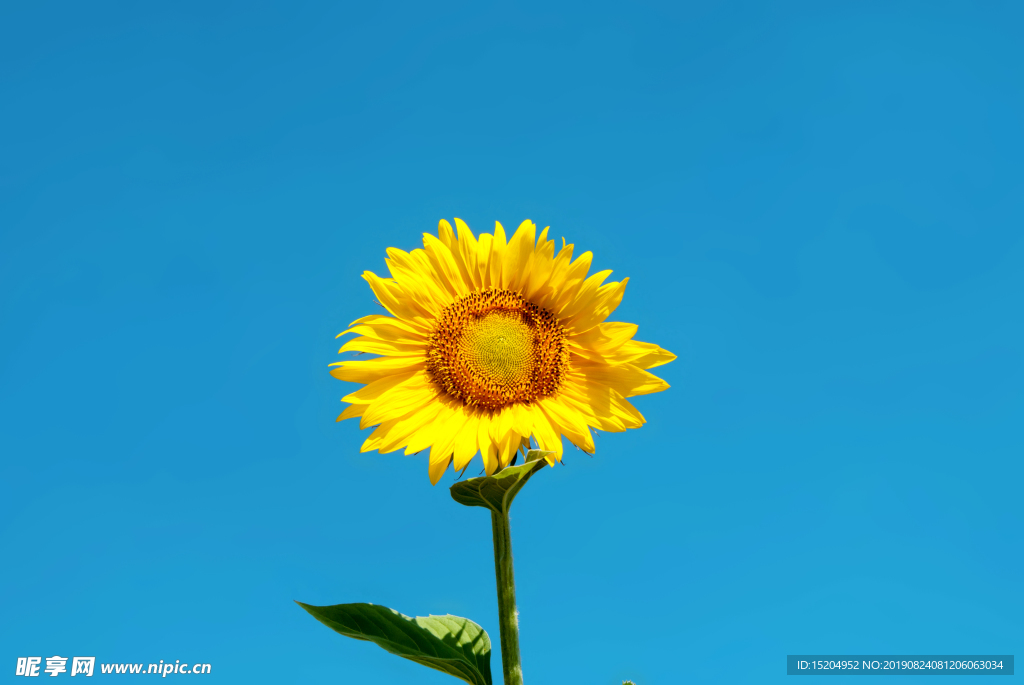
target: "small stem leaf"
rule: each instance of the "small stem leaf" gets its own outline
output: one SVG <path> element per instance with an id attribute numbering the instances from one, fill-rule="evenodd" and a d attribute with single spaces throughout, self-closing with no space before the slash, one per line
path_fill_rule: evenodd
<path id="1" fill-rule="evenodd" d="M 409 617 L 386 607 L 364 603 L 341 604 L 330 606 L 313 606 L 297 602 L 301 607 L 326 626 L 343 635 L 361 640 L 371 641 L 391 653 L 457 677 L 472 685 L 492 685 L 490 666 L 491 646 L 489 636 L 479 625 L 468 619 L 450 615 L 441 616 Z"/>
<path id="2" fill-rule="evenodd" d="M 525 463 L 518 466 L 509 466 L 490 476 L 478 477 L 455 483 L 450 489 L 451 495 L 455 501 L 466 506 L 478 506 L 488 508 L 499 514 L 506 514 L 514 498 L 530 478 L 546 464 L 545 457 L 554 453 L 540 450 L 530 450 L 527 454 Z"/>

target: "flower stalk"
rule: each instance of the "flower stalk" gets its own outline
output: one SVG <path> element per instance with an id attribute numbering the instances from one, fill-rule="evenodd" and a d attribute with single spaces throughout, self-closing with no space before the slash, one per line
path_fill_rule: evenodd
<path id="1" fill-rule="evenodd" d="M 491 516 L 494 548 L 499 622 L 503 675 L 505 685 L 523 685 L 519 640 L 518 615 L 516 600 L 509 516 L 507 509 L 501 512 L 491 510 Z"/>

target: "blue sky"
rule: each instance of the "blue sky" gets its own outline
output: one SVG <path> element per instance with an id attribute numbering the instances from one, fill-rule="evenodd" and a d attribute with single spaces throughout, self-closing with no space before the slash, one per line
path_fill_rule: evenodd
<path id="1" fill-rule="evenodd" d="M 383 272 L 385 247 L 411 248 L 442 218 L 463 217 L 477 232 L 529 218 L 595 254 L 594 266 L 631 279 L 617 319 L 639 323 L 639 335 L 680 355 L 661 371 L 673 388 L 635 402 L 649 421 L 642 430 L 598 435 L 596 457 L 569 450 L 565 466 L 540 472 L 512 511 L 524 670 L 529 683 L 782 682 L 787 654 L 1013 654 L 1022 648 L 1024 337 L 1024 54 L 1018 3 L 324 4 L 303 3 L 8 3 L 0 12 L 0 544 L 0 672 L 9 679 L 18 656 L 95 655 L 99 662 L 211 662 L 210 682 L 457 682 L 449 677 L 331 633 L 294 605 L 370 601 L 413 615 L 450 612 L 477 620 L 498 641 L 489 518 L 448 498 L 451 474 L 432 489 L 423 456 L 360 454 L 358 425 L 333 422 L 350 387 L 327 375 L 345 325 L 377 309 L 361 271 Z"/>

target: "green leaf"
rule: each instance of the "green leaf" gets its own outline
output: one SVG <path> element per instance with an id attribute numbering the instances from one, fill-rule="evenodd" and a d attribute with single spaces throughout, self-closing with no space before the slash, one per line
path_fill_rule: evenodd
<path id="1" fill-rule="evenodd" d="M 545 457 L 554 453 L 552 452 L 539 450 L 530 450 L 526 456 L 526 463 L 518 466 L 507 467 L 490 476 L 478 477 L 455 483 L 450 489 L 451 495 L 458 503 L 468 506 L 478 506 L 488 508 L 500 514 L 506 514 L 514 498 L 530 478 L 546 464 Z"/>
<path id="2" fill-rule="evenodd" d="M 304 609 L 322 623 L 340 634 L 357 639 L 371 641 L 391 653 L 454 676 L 474 685 L 491 685 L 490 658 L 491 646 L 488 634 L 478 625 L 468 619 L 450 615 L 443 616 L 409 617 L 386 607 L 365 603 L 342 604 L 330 606 L 313 606 L 297 602 Z"/>

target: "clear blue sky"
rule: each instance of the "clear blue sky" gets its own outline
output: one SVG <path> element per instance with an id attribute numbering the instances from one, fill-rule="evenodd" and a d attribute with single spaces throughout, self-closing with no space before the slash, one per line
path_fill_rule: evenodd
<path id="1" fill-rule="evenodd" d="M 1024 633 L 1022 464 L 1024 409 L 1024 14 L 1019 3 L 727 3 L 580 5 L 31 2 L 5 4 L 0 13 L 0 658 L 0 679 L 11 678 L 17 656 L 94 655 L 100 662 L 209 661 L 211 683 L 455 683 L 451 678 L 329 632 L 292 603 L 375 602 L 408 614 L 455 613 L 479 621 L 498 640 L 489 517 L 449 499 L 450 475 L 432 489 L 424 457 L 357 453 L 364 436 L 353 422 L 333 423 L 349 387 L 327 375 L 345 324 L 377 309 L 361 271 L 383 271 L 385 247 L 413 248 L 441 217 L 461 217 L 478 231 L 531 219 L 595 254 L 594 266 L 632 279 L 619 315 L 680 358 L 662 370 L 672 389 L 636 401 L 649 422 L 642 430 L 598 436 L 596 457 L 568 451 L 565 466 L 538 474 L 512 510 L 525 675 L 528 683 L 783 683 L 788 653 L 1023 653 Z"/>

